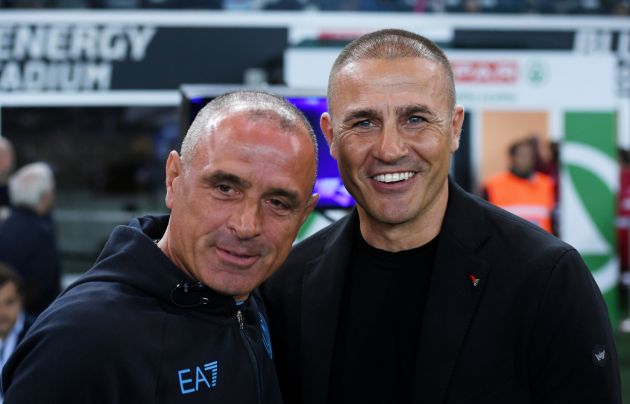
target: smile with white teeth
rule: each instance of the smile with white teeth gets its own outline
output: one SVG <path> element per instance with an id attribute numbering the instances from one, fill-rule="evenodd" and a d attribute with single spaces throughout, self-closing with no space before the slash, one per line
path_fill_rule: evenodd
<path id="1" fill-rule="evenodd" d="M 385 174 L 380 174 L 373 177 L 374 180 L 385 183 L 389 183 L 403 181 L 413 177 L 416 173 L 408 171 L 408 172 L 389 173 Z"/>

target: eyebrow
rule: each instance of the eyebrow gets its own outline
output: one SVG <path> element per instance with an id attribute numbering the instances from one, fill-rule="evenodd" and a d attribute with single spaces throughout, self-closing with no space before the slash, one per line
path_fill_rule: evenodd
<path id="1" fill-rule="evenodd" d="M 297 208 L 299 205 L 299 198 L 297 193 L 286 189 L 280 188 L 273 188 L 266 192 L 266 194 L 274 196 L 282 197 L 287 199 L 292 208 Z"/>
<path id="2" fill-rule="evenodd" d="M 374 109 L 368 108 L 367 109 L 363 109 L 351 110 L 345 113 L 343 121 L 346 122 L 357 119 L 365 118 L 370 117 L 378 117 L 382 114 L 378 111 Z"/>
<path id="3" fill-rule="evenodd" d="M 419 104 L 413 104 L 409 105 L 401 106 L 395 108 L 396 115 L 400 116 L 404 116 L 409 115 L 416 113 L 427 113 L 433 115 L 433 113 L 430 108 L 425 105 Z"/>
<path id="4" fill-rule="evenodd" d="M 235 185 L 241 188 L 246 189 L 251 188 L 252 184 L 251 182 L 233 174 L 222 171 L 218 171 L 208 176 L 207 180 L 214 183 L 219 182 L 227 182 Z M 283 188 L 271 188 L 264 193 L 267 195 L 282 197 L 287 199 L 292 208 L 299 206 L 299 197 L 297 193 Z"/>
<path id="5" fill-rule="evenodd" d="M 246 189 L 251 187 L 252 183 L 236 175 L 222 171 L 217 171 L 208 176 L 205 177 L 205 180 L 209 182 L 228 182 L 230 183 Z"/>
<path id="6" fill-rule="evenodd" d="M 431 115 L 435 115 L 430 108 L 425 105 L 421 104 L 410 104 L 412 105 L 407 105 L 396 107 L 395 110 L 396 115 L 401 116 L 409 115 L 415 113 L 426 113 Z M 375 109 L 368 108 L 364 109 L 351 110 L 344 115 L 344 122 L 352 121 L 352 120 L 364 118 L 380 117 L 381 113 Z"/>

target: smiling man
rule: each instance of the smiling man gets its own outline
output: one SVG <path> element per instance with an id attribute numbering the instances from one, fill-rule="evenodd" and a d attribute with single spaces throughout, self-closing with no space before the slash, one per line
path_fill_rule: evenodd
<path id="1" fill-rule="evenodd" d="M 346 186 L 358 204 L 350 214 L 296 246 L 283 266 L 264 284 L 263 293 L 269 312 L 279 377 L 285 403 L 455 403 L 620 403 L 620 387 L 616 353 L 606 307 L 595 282 L 575 249 L 535 226 L 461 190 L 448 176 L 452 155 L 458 148 L 464 108 L 456 104 L 452 70 L 446 56 L 431 40 L 403 30 L 382 30 L 362 36 L 344 48 L 331 69 L 328 91 L 329 112 L 322 114 L 321 125 Z"/>
<path id="2" fill-rule="evenodd" d="M 5 404 L 42 403 L 112 404 L 121 403 L 281 403 L 266 317 L 255 288 L 283 262 L 301 225 L 316 204 L 317 196 L 311 194 L 316 172 L 316 141 L 310 124 L 297 109 L 282 98 L 263 92 L 233 92 L 215 99 L 200 111 L 183 141 L 181 153 L 171 152 L 166 163 L 166 206 L 171 210 L 170 217 L 144 217 L 115 229 L 94 267 L 66 290 L 38 320 L 7 365 L 3 375 Z"/>

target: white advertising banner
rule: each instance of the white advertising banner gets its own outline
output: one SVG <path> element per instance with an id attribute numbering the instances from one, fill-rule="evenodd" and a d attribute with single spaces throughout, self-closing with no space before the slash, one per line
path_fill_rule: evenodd
<path id="1" fill-rule="evenodd" d="M 616 89 L 616 80 L 617 58 L 611 54 L 582 55 L 569 51 L 464 51 L 446 51 L 453 67 L 456 83 L 458 101 L 470 108 L 512 109 L 516 107 L 524 109 L 537 109 L 561 106 L 565 108 L 593 108 L 605 110 L 616 109 L 617 104 Z M 287 50 L 285 54 L 285 80 L 289 86 L 302 87 L 326 87 L 330 69 L 340 49 L 336 48 L 303 48 L 295 47 Z"/>

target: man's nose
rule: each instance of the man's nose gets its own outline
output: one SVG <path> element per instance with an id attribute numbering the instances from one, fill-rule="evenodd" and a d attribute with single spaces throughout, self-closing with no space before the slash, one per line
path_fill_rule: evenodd
<path id="1" fill-rule="evenodd" d="M 233 212 L 228 223 L 228 227 L 241 239 L 250 239 L 259 235 L 261 231 L 262 221 L 261 212 L 261 208 L 258 201 L 244 200 L 239 204 L 239 208 Z"/>
<path id="2" fill-rule="evenodd" d="M 405 139 L 401 134 L 396 124 L 392 123 L 384 126 L 379 136 L 375 149 L 375 157 L 382 161 L 390 163 L 395 162 L 407 154 L 407 147 Z"/>

